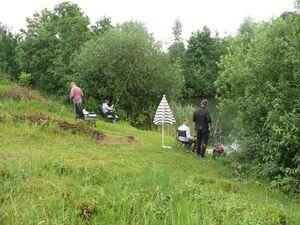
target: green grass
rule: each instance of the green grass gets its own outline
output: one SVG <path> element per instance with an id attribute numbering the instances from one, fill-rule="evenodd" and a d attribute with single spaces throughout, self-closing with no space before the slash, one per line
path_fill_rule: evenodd
<path id="1" fill-rule="evenodd" d="M 135 136 L 136 142 L 130 143 L 108 143 L 59 129 L 55 121 L 45 128 L 23 122 L 14 122 L 11 116 L 16 113 L 26 114 L 40 111 L 54 119 L 62 119 L 74 123 L 72 116 L 72 106 L 67 106 L 53 100 L 24 100 L 17 102 L 7 99 L 0 99 L 0 114 L 5 116 L 5 123 L 0 123 L 0 224 L 131 224 L 176 224 L 180 225 L 199 224 L 226 224 L 230 225 L 241 224 L 300 224 L 300 203 L 296 196 L 287 196 L 253 180 L 236 180 L 233 172 L 218 160 L 214 161 L 209 159 L 201 160 L 194 155 L 185 153 L 177 149 L 169 150 L 161 150 L 161 137 L 159 133 L 142 131 L 134 128 L 125 123 L 114 124 L 101 121 L 97 121 L 97 129 L 102 131 L 111 138 L 130 135 Z M 9 83 L 0 82 L 0 91 L 9 88 Z M 167 143 L 171 145 L 175 142 L 172 137 L 167 137 Z"/>

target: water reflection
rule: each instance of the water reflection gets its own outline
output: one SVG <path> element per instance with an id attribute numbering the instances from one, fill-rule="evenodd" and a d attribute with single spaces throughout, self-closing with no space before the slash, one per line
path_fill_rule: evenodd
<path id="1" fill-rule="evenodd" d="M 207 98 L 208 102 L 208 106 L 207 110 L 210 112 L 213 123 L 213 128 L 210 135 L 210 145 L 214 145 L 220 143 L 227 146 L 231 149 L 235 151 L 238 149 L 238 143 L 237 139 L 231 136 L 232 131 L 233 129 L 233 125 L 234 113 L 226 112 L 228 113 L 221 113 L 218 105 L 219 103 L 216 98 Z M 185 99 L 180 103 L 181 107 L 181 111 L 186 112 L 187 116 L 192 122 L 192 114 L 200 104 L 201 98 L 191 98 L 189 99 Z M 179 112 L 178 108 L 174 114 L 177 120 L 177 125 L 180 124 L 181 118 L 178 118 L 184 116 Z"/>

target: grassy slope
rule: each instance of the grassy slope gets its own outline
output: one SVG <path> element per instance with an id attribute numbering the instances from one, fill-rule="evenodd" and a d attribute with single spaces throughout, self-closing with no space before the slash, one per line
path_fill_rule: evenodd
<path id="1" fill-rule="evenodd" d="M 25 114 L 40 111 L 54 118 L 72 121 L 71 107 L 65 106 L 57 102 L 43 99 L 38 100 L 15 102 L 11 100 L 0 99 L 0 114 L 5 115 L 7 121 L 0 124 L 0 224 L 181 224 L 289 224 L 299 224 L 300 218 L 300 206 L 299 201 L 292 197 L 288 198 L 279 192 L 267 188 L 252 181 L 244 180 L 240 181 L 236 180 L 228 168 L 222 165 L 221 161 L 201 160 L 192 155 L 183 153 L 179 150 L 164 151 L 160 149 L 161 140 L 159 133 L 140 131 L 124 123 L 114 124 L 98 121 L 97 128 L 103 131 L 110 136 L 132 135 L 137 139 L 138 143 L 106 143 L 81 135 L 75 135 L 67 131 L 60 130 L 55 122 L 45 129 L 25 123 L 14 123 L 11 118 L 11 114 L 19 112 Z M 8 88 L 10 84 L 0 80 L 0 91 Z M 170 144 L 175 142 L 169 136 L 167 140 Z"/>

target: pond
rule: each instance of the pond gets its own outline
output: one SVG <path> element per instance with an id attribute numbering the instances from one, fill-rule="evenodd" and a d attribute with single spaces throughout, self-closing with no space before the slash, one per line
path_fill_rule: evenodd
<path id="1" fill-rule="evenodd" d="M 221 113 L 218 106 L 219 102 L 216 98 L 207 98 L 208 102 L 208 106 L 207 109 L 210 113 L 211 117 L 212 118 L 213 128 L 210 135 L 210 143 L 213 144 L 218 143 L 229 144 L 233 142 L 236 142 L 235 138 L 230 137 L 233 127 L 233 114 L 231 113 Z M 190 99 L 185 99 L 180 102 L 182 109 L 180 110 L 184 111 L 188 108 L 190 112 L 186 115 L 190 121 L 190 127 L 193 127 L 192 122 L 192 115 L 195 110 L 200 104 L 201 98 L 188 98 Z M 181 121 L 178 117 L 177 120 L 177 126 L 180 121 Z M 178 113 L 177 110 L 175 113 L 179 114 Z M 177 117 L 177 115 L 174 116 Z"/>
<path id="2" fill-rule="evenodd" d="M 236 138 L 231 136 L 232 131 L 233 129 L 233 125 L 234 113 L 228 112 L 230 113 L 221 113 L 218 106 L 219 102 L 216 98 L 207 98 L 208 102 L 208 107 L 207 109 L 210 113 L 212 120 L 213 129 L 210 133 L 209 144 L 211 146 L 216 145 L 214 144 L 220 143 L 224 145 L 232 147 L 232 143 L 237 143 Z M 175 102 L 169 102 L 170 107 L 172 111 L 176 121 L 176 123 L 172 125 L 165 125 L 164 134 L 175 136 L 177 127 L 181 125 L 183 119 L 186 118 L 190 121 L 191 135 L 196 135 L 194 129 L 194 125 L 192 121 L 193 117 L 193 114 L 200 104 L 201 98 L 190 98 Z M 156 126 L 152 123 L 149 130 L 155 130 L 161 133 L 161 126 Z M 145 129 L 147 127 L 140 127 L 141 129 Z"/>

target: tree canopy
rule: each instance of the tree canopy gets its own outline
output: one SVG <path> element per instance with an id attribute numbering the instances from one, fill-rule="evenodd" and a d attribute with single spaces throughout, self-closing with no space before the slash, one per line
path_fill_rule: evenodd
<path id="1" fill-rule="evenodd" d="M 248 48 L 246 50 L 241 36 L 237 38 L 231 43 L 229 53 L 223 57 L 220 64 L 221 68 L 221 72 L 219 77 L 216 82 L 217 91 L 223 107 L 235 112 L 237 125 L 242 134 L 245 146 L 243 154 L 248 162 L 253 161 L 252 167 L 260 177 L 271 179 L 273 185 L 280 187 L 286 190 L 295 190 L 299 192 L 300 158 L 299 152 L 300 144 L 299 138 L 300 134 L 300 102 L 299 98 L 300 94 L 300 39 L 299 32 L 300 16 L 296 13 L 290 13 L 268 23 L 261 24 L 258 29 Z"/>
<path id="2" fill-rule="evenodd" d="M 22 39 L 18 47 L 18 60 L 21 70 L 32 74 L 34 84 L 46 91 L 64 93 L 67 83 L 70 79 L 71 73 L 71 68 L 70 63 L 73 53 L 79 50 L 80 46 L 90 38 L 90 32 L 88 28 L 89 20 L 86 16 L 85 17 L 78 6 L 69 2 L 63 2 L 55 7 L 54 11 L 50 11 L 46 9 L 36 14 L 31 18 L 27 18 L 27 29 L 22 31 Z"/>
<path id="3" fill-rule="evenodd" d="M 0 73 L 7 74 L 13 79 L 17 79 L 18 73 L 18 66 L 16 60 L 16 50 L 18 43 L 18 37 L 11 33 L 7 27 L 0 23 Z"/>
<path id="4" fill-rule="evenodd" d="M 184 66 L 183 71 L 186 82 L 185 96 L 196 97 L 215 96 L 215 91 L 214 82 L 217 78 L 218 72 L 219 72 L 218 63 L 221 55 L 225 52 L 224 41 L 216 35 L 215 37 L 212 36 L 209 27 L 204 27 L 202 31 L 198 31 L 192 35 L 188 41 L 188 44 L 184 59 Z"/>
<path id="5" fill-rule="evenodd" d="M 89 102 L 101 102 L 108 97 L 114 101 L 120 99 L 118 106 L 125 110 L 127 115 L 134 118 L 141 118 L 143 114 L 145 119 L 150 117 L 163 94 L 167 94 L 169 100 L 178 98 L 184 83 L 183 79 L 177 68 L 171 64 L 168 56 L 161 51 L 161 46 L 155 42 L 153 36 L 149 34 L 146 28 L 143 24 L 135 22 L 126 22 L 115 29 L 111 29 L 100 37 L 87 42 L 73 61 L 73 65 L 76 72 L 76 77 L 83 85 L 88 95 L 94 100 Z"/>

